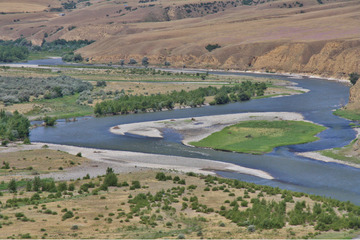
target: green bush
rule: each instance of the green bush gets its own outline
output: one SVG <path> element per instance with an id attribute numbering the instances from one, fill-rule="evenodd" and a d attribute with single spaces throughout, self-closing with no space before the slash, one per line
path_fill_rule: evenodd
<path id="1" fill-rule="evenodd" d="M 216 49 L 216 48 L 220 48 L 221 46 L 218 44 L 208 44 L 205 48 L 206 50 L 210 52 Z"/>
<path id="2" fill-rule="evenodd" d="M 352 84 L 355 85 L 358 80 L 360 77 L 360 75 L 358 73 L 354 72 L 349 74 L 349 79 Z"/>
<path id="3" fill-rule="evenodd" d="M 64 220 L 74 217 L 74 215 L 72 211 L 67 211 L 62 217 L 62 221 L 66 221 Z"/>

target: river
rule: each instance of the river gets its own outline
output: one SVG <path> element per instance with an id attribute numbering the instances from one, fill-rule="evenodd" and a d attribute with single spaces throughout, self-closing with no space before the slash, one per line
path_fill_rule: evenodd
<path id="1" fill-rule="evenodd" d="M 289 80 L 298 84 L 299 86 L 311 90 L 308 93 L 278 98 L 260 99 L 218 106 L 207 106 L 199 108 L 185 109 L 152 113 L 146 113 L 99 118 L 85 117 L 76 122 L 67 123 L 61 120 L 56 127 L 41 127 L 33 129 L 30 137 L 31 141 L 42 142 L 116 150 L 120 150 L 192 157 L 228 162 L 246 167 L 263 170 L 271 174 L 276 179 L 268 180 L 247 175 L 229 172 L 216 172 L 221 176 L 298 191 L 326 196 L 346 201 L 348 200 L 356 204 L 360 204 L 360 169 L 355 168 L 335 163 L 326 163 L 298 156 L 294 153 L 344 146 L 356 137 L 355 131 L 349 126 L 349 121 L 332 115 L 332 111 L 348 101 L 349 87 L 341 83 L 333 81 L 303 77 L 297 79 L 291 76 L 244 73 L 235 73 L 239 75 L 245 75 L 255 77 L 265 77 Z M 181 143 L 181 135 L 174 132 L 165 132 L 165 139 L 158 139 L 130 136 L 115 135 L 109 132 L 109 128 L 120 124 L 176 118 L 181 118 L 247 112 L 275 112 L 277 111 L 299 112 L 304 115 L 305 119 L 324 125 L 328 129 L 319 134 L 320 140 L 310 143 L 276 148 L 273 152 L 263 155 L 254 155 L 217 151 L 209 149 L 202 149 L 185 146 Z M 227 74 L 220 71 L 219 74 Z"/>

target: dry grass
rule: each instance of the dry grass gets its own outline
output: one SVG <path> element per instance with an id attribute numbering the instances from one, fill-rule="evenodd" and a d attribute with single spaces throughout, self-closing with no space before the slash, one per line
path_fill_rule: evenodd
<path id="1" fill-rule="evenodd" d="M 183 197 L 197 196 L 200 204 L 204 204 L 217 210 L 223 205 L 225 200 L 234 201 L 236 197 L 245 195 L 245 189 L 229 188 L 230 192 L 216 191 L 203 191 L 206 186 L 205 182 L 197 177 L 191 177 L 178 173 L 171 173 L 172 177 L 178 176 L 186 181 L 186 187 L 192 185 L 198 186 L 195 190 L 188 190 L 179 198 L 180 202 L 171 204 L 176 210 L 175 214 L 157 207 L 153 207 L 149 214 L 155 214 L 162 217 L 154 228 L 140 223 L 140 216 L 134 216 L 126 221 L 126 217 L 117 217 L 120 212 L 130 213 L 129 194 L 134 197 L 140 193 L 150 193 L 154 195 L 158 191 L 170 189 L 174 187 L 183 186 L 169 181 L 156 181 L 154 171 L 145 171 L 120 175 L 118 178 L 120 182 L 126 181 L 131 184 L 133 180 L 141 181 L 142 189 L 131 190 L 127 187 L 111 187 L 108 192 L 100 191 L 99 195 L 81 195 L 75 194 L 74 197 L 69 197 L 45 204 L 22 206 L 15 208 L 6 208 L 2 210 L 2 214 L 10 219 L 1 221 L 3 226 L 0 237 L 5 238 L 11 236 L 19 238 L 19 234 L 29 233 L 34 238 L 40 238 L 46 234 L 46 238 L 161 238 L 177 238 L 179 233 L 185 233 L 186 238 L 281 238 L 300 237 L 314 232 L 314 227 L 308 225 L 292 226 L 288 225 L 282 229 L 276 230 L 264 230 L 251 233 L 244 227 L 240 227 L 216 213 L 201 213 L 190 209 L 182 210 Z M 62 222 L 61 218 L 64 213 L 61 210 L 65 208 L 73 212 L 75 216 Z M 33 222 L 23 222 L 15 218 L 15 213 L 24 213 L 27 218 L 34 220 Z M 294 202 L 304 200 L 311 208 L 315 202 L 306 197 L 298 198 L 294 197 Z M 265 194 L 264 199 L 269 200 L 281 201 L 281 195 L 270 196 Z M 73 182 L 77 189 L 88 180 L 78 180 Z M 0 198 L 2 202 L 13 197 L 12 194 L 6 194 Z M 33 193 L 26 192 L 16 197 L 30 197 Z M 43 213 L 47 209 L 57 213 L 57 215 L 50 215 Z M 295 203 L 287 203 L 287 211 L 293 209 Z M 249 193 L 250 198 L 256 198 L 260 192 Z M 91 180 L 99 187 L 101 181 L 97 178 Z M 79 226 L 77 230 L 70 229 L 75 225 Z M 223 184 L 211 184 L 215 186 L 221 187 Z M 173 226 L 167 226 L 166 222 L 171 222 Z M 198 235 L 200 228 L 203 235 Z M 13 222 L 7 226 L 5 222 Z M 232 193 L 236 196 L 227 196 Z M 107 218 L 113 219 L 110 223 Z M 201 218 L 206 219 L 205 223 Z M 246 206 L 241 208 L 245 210 Z"/>
<path id="2" fill-rule="evenodd" d="M 63 171 L 58 168 L 66 169 L 83 164 L 84 162 L 89 161 L 85 158 L 76 156 L 60 151 L 56 151 L 48 149 L 38 149 L 36 150 L 27 150 L 12 152 L 1 152 L 0 157 L 0 168 L 4 166 L 4 162 L 9 163 L 10 169 L 0 169 L 0 181 L 6 181 L 10 179 L 14 174 L 18 175 L 18 179 L 22 175 L 37 175 L 41 173 L 45 173 Z"/>

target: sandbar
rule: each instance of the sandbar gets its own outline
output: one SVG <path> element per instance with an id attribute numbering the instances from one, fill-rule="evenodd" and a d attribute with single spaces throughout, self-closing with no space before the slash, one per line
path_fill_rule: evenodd
<path id="1" fill-rule="evenodd" d="M 30 145 L 21 145 L 13 148 L 11 151 L 15 151 L 39 149 L 46 145 L 49 149 L 67 152 L 74 155 L 81 152 L 82 156 L 88 158 L 90 161 L 78 166 L 67 169 L 61 172 L 56 172 L 45 174 L 41 174 L 41 178 L 52 178 L 56 180 L 70 180 L 84 177 L 88 174 L 92 177 L 94 177 L 105 174 L 107 167 L 113 168 L 116 173 L 127 173 L 137 171 L 156 169 L 161 170 L 185 172 L 192 172 L 207 175 L 216 175 L 215 171 L 222 171 L 235 172 L 243 174 L 250 175 L 266 179 L 274 179 L 271 175 L 261 170 L 253 169 L 240 166 L 234 164 L 204 159 L 165 155 L 144 153 L 90 148 L 72 146 L 46 143 L 37 143 L 37 142 Z M 25 175 L 21 177 L 28 178 L 34 177 L 34 176 Z"/>

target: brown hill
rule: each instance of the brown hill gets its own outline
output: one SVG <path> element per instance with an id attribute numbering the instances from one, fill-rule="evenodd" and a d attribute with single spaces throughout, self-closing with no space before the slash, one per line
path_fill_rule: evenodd
<path id="1" fill-rule="evenodd" d="M 174 66 L 183 66 L 232 69 L 295 72 L 339 77 L 346 77 L 349 72 L 360 72 L 360 1 L 356 0 L 225 0 L 221 1 L 131 0 L 124 2 L 119 0 L 75 1 L 76 9 L 66 9 L 68 1 L 51 1 L 39 0 L 31 2 L 39 7 L 28 13 L 9 13 L 0 15 L 0 38 L 7 39 L 23 36 L 40 45 L 46 32 L 48 42 L 61 37 L 68 40 L 81 39 L 91 39 L 97 42 L 80 50 L 81 54 L 92 62 L 117 62 L 121 59 L 135 58 L 138 62 L 146 55 L 152 64 L 163 64 L 166 60 Z M 204 48 L 211 43 L 222 46 L 210 52 Z M 26 0 L 17 0 L 13 3 L 26 3 Z M 4 9 L 0 2 L 0 9 Z"/>

